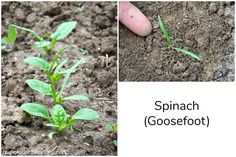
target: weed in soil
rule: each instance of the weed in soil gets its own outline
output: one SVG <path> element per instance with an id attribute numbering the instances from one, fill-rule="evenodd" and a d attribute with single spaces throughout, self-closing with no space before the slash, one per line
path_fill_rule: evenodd
<path id="1" fill-rule="evenodd" d="M 167 32 L 165 27 L 159 15 L 158 14 L 158 18 L 157 19 L 160 25 L 160 27 L 164 37 L 166 38 L 167 42 L 171 48 L 179 52 L 181 52 L 190 56 L 193 58 L 198 59 L 196 60 L 200 61 L 204 60 L 195 54 L 184 49 L 178 48 L 176 48 L 174 47 L 172 41 L 171 43 L 171 39 Z"/>

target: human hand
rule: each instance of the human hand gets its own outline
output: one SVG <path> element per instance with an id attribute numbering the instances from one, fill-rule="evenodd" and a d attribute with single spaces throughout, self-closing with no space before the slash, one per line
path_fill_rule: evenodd
<path id="1" fill-rule="evenodd" d="M 150 22 L 142 12 L 132 4 L 131 3 L 127 1 L 122 1 L 124 2 L 119 2 L 119 18 L 120 22 L 121 22 L 129 29 L 136 34 L 142 36 L 146 36 L 150 34 L 152 30 L 152 26 Z"/>

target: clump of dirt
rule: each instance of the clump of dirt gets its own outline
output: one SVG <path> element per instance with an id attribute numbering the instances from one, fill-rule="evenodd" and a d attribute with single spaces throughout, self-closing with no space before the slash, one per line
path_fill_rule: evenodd
<path id="1" fill-rule="evenodd" d="M 234 2 L 137 2 L 133 4 L 138 7 L 150 20 L 153 26 L 152 33 L 146 37 L 139 37 L 131 32 L 121 24 L 120 27 L 119 41 L 120 45 L 119 60 L 119 77 L 120 81 L 234 81 L 234 73 L 235 69 L 234 60 L 234 36 L 235 32 L 234 23 Z M 200 56 L 204 59 L 201 63 L 183 54 L 170 49 L 169 49 L 164 37 L 163 36 L 156 19 L 159 14 L 167 30 L 172 39 L 173 44 L 177 47 L 186 49 Z"/>
<path id="2" fill-rule="evenodd" d="M 36 92 L 29 88 L 25 82 L 28 79 L 38 79 L 43 81 L 47 81 L 42 71 L 26 64 L 22 61 L 28 56 L 39 56 L 31 47 L 35 40 L 31 34 L 18 30 L 16 45 L 12 52 L 2 53 L 1 65 L 2 99 L 2 154 L 5 155 L 117 155 L 117 149 L 112 142 L 117 136 L 109 133 L 105 128 L 105 124 L 117 121 L 117 87 L 116 74 L 117 76 L 116 54 L 117 50 L 116 45 L 117 26 L 116 19 L 116 2 L 2 2 L 2 37 L 6 32 L 9 24 L 14 24 L 32 29 L 42 35 L 46 32 L 51 33 L 62 22 L 74 20 L 78 22 L 76 29 L 64 40 L 59 42 L 55 49 L 55 52 L 66 45 L 72 46 L 61 56 L 61 60 L 68 59 L 68 63 L 64 68 L 70 67 L 81 58 L 87 58 L 88 62 L 82 65 L 78 71 L 71 76 L 69 83 L 69 87 L 65 91 L 67 95 L 78 94 L 86 95 L 90 97 L 90 102 L 85 102 L 71 101 L 63 104 L 66 111 L 69 115 L 72 115 L 81 108 L 86 107 L 94 109 L 99 113 L 100 117 L 99 121 L 80 121 L 74 125 L 79 130 L 67 131 L 51 140 L 47 136 L 51 129 L 43 125 L 45 122 L 41 118 L 31 117 L 20 110 L 20 106 L 24 103 L 29 102 L 36 102 L 42 104 L 49 109 L 53 108 L 51 98 Z M 77 7 L 83 5 L 85 10 L 79 14 L 75 11 Z M 80 52 L 81 48 L 89 52 L 84 55 Z"/>

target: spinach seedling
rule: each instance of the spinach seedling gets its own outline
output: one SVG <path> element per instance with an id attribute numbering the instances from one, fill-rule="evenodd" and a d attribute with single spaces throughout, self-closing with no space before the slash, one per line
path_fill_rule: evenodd
<path id="1" fill-rule="evenodd" d="M 109 132 L 117 134 L 118 128 L 118 123 L 116 122 L 113 124 L 107 123 L 105 127 L 108 131 Z M 116 147 L 118 143 L 117 144 L 117 140 L 113 140 L 113 143 Z"/>
<path id="2" fill-rule="evenodd" d="M 76 26 L 77 22 L 75 21 L 71 21 L 69 22 L 65 22 L 61 24 L 57 27 L 56 31 L 50 35 L 46 34 L 46 39 L 38 35 L 38 33 L 30 29 L 22 27 L 12 24 L 9 26 L 9 30 L 10 28 L 14 28 L 26 31 L 27 32 L 29 32 L 34 35 L 37 41 L 34 44 L 38 47 L 43 48 L 43 50 L 47 53 L 51 52 L 55 46 L 58 40 L 64 39 L 65 37 L 69 35 Z"/>
<path id="3" fill-rule="evenodd" d="M 80 95 L 73 95 L 64 97 L 64 93 L 63 92 L 64 90 L 67 85 L 70 75 L 76 71 L 78 66 L 86 62 L 86 59 L 81 59 L 70 68 L 66 70 L 60 71 L 61 67 L 68 61 L 66 60 L 62 61 L 60 64 L 56 64 L 59 57 L 65 50 L 65 47 L 58 52 L 54 58 L 51 63 L 49 63 L 45 60 L 41 58 L 37 57 L 28 57 L 23 61 L 29 64 L 42 70 L 46 76 L 50 83 L 46 83 L 36 79 L 32 79 L 26 80 L 26 82 L 32 89 L 37 91 L 45 95 L 51 96 L 53 100 L 55 105 L 57 104 L 61 104 L 66 100 L 72 100 L 87 101 L 90 99 L 86 96 Z M 56 83 L 60 80 L 61 80 L 64 75 L 64 79 L 61 87 L 59 92 L 56 91 Z"/>
<path id="4" fill-rule="evenodd" d="M 166 30 L 166 28 L 165 28 L 163 23 L 159 15 L 158 14 L 158 18 L 157 19 L 159 23 L 160 27 L 164 37 L 165 37 L 167 42 L 170 46 L 170 47 L 178 52 L 180 52 L 186 54 L 195 59 L 199 61 L 202 61 L 203 59 L 197 55 L 191 52 L 184 49 L 179 48 L 175 48 L 172 43 L 171 40 L 171 39 Z"/>
<path id="5" fill-rule="evenodd" d="M 3 37 L 1 40 L 1 50 L 8 52 L 12 50 L 16 39 L 16 29 L 12 26 L 11 25 L 8 29 L 8 32 L 7 37 Z"/>
<path id="6" fill-rule="evenodd" d="M 87 108 L 83 108 L 78 111 L 71 117 L 65 112 L 64 108 L 60 105 L 55 105 L 52 109 L 50 113 L 50 115 L 48 111 L 45 107 L 40 104 L 32 103 L 26 103 L 22 105 L 21 106 L 20 108 L 31 115 L 41 117 L 47 120 L 48 123 L 44 125 L 54 128 L 54 132 L 49 133 L 48 136 L 51 140 L 52 139 L 54 134 L 59 134 L 68 129 L 74 130 L 73 129 L 72 127 L 75 122 L 79 120 L 98 120 L 99 118 L 99 116 L 97 112 L 91 109 Z"/>

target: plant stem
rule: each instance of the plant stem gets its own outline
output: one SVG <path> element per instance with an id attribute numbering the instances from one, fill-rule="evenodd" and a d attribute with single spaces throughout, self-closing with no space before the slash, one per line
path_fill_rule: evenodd
<path id="1" fill-rule="evenodd" d="M 47 47 L 47 53 L 50 53 L 51 51 L 55 46 L 57 42 L 57 39 L 55 37 L 52 41 L 51 45 L 49 46 L 51 47 Z"/>
<path id="2" fill-rule="evenodd" d="M 58 104 L 56 97 L 57 99 L 57 97 L 55 85 L 52 80 L 51 77 L 51 75 L 49 71 L 45 71 L 46 74 L 48 79 L 49 79 L 51 88 L 51 92 L 53 100 L 55 105 Z"/>

